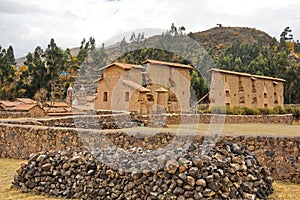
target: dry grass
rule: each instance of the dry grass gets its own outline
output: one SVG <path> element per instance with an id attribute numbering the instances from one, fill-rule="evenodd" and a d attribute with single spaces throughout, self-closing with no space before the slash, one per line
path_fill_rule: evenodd
<path id="1" fill-rule="evenodd" d="M 0 161 L 0 199 L 3 200 L 60 200 L 57 198 L 52 198 L 44 196 L 31 194 L 32 193 L 22 193 L 19 191 L 11 188 L 11 182 L 13 181 L 13 177 L 17 168 L 19 168 L 20 164 L 26 162 L 26 161 L 11 159 L 5 159 L 1 158 Z M 300 184 L 296 184 L 286 183 L 279 181 L 275 181 L 273 185 L 274 187 L 274 193 L 270 197 L 270 199 L 275 200 L 295 200 L 300 199 Z"/>
<path id="2" fill-rule="evenodd" d="M 299 200 L 300 198 L 300 184 L 297 184 L 287 183 L 279 181 L 275 181 L 273 184 L 274 190 L 274 192 L 270 197 L 271 200 Z"/>
<path id="3" fill-rule="evenodd" d="M 245 135 L 268 136 L 300 136 L 300 125 L 272 124 L 184 124 L 180 125 L 170 125 L 166 128 L 158 128 L 138 127 L 123 129 L 121 130 L 127 133 L 132 134 L 140 133 L 144 135 L 153 135 L 163 131 L 166 132 L 174 132 L 179 135 L 190 134 L 205 135 L 209 133 L 219 133 L 222 135 Z M 105 130 L 108 131 L 116 131 L 114 130 Z"/>
<path id="4" fill-rule="evenodd" d="M 164 129 L 166 130 L 181 130 L 183 132 L 188 132 L 195 131 L 195 130 L 199 133 L 203 133 L 212 132 L 212 130 L 216 130 L 219 131 L 224 135 L 248 135 L 273 136 L 300 136 L 300 125 L 296 125 L 276 124 L 225 124 L 221 125 L 211 124 L 199 124 L 198 127 L 194 124 L 182 124 L 180 128 L 181 129 L 179 129 L 179 125 L 168 125 L 168 128 Z"/>
<path id="5" fill-rule="evenodd" d="M 57 198 L 51 198 L 44 196 L 40 195 L 36 195 L 28 193 L 23 193 L 15 189 L 11 189 L 11 185 L 16 169 L 18 169 L 21 163 L 26 163 L 26 161 L 13 159 L 5 159 L 1 158 L 0 161 L 0 200 L 60 200 Z"/>

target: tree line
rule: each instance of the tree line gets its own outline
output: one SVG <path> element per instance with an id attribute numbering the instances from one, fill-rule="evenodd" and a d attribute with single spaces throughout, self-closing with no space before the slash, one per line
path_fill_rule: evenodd
<path id="1" fill-rule="evenodd" d="M 74 82 L 78 72 L 80 72 L 81 65 L 85 62 L 90 54 L 93 54 L 95 58 L 100 57 L 95 50 L 95 39 L 91 36 L 88 40 L 83 39 L 80 45 L 78 52 L 74 55 L 72 55 L 71 51 L 68 47 L 65 51 L 57 45 L 53 38 L 51 39 L 45 50 L 38 46 L 36 47 L 34 51 L 27 54 L 24 64 L 17 66 L 16 60 L 14 54 L 13 47 L 9 46 L 7 49 L 0 47 L 0 78 L 0 99 L 12 100 L 18 97 L 26 97 L 39 100 L 54 99 L 64 99 L 66 95 L 67 89 Z M 104 46 L 102 46 L 100 52 L 104 52 Z M 85 73 L 83 69 L 81 73 Z"/>

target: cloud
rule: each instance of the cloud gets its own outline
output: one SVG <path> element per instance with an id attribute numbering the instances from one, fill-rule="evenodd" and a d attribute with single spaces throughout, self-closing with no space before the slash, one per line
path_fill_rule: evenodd
<path id="1" fill-rule="evenodd" d="M 192 0 L 188 1 L 172 0 L 142 0 L 138 1 L 134 0 L 54 0 L 50 1 L 44 0 L 0 0 L 0 25 L 1 29 L 0 36 L 0 45 L 6 47 L 11 44 L 14 46 L 16 57 L 23 56 L 29 51 L 33 51 L 36 46 L 46 47 L 51 38 L 54 38 L 57 44 L 63 48 L 79 46 L 82 39 L 92 36 L 95 38 L 98 45 L 118 34 L 136 29 L 149 28 L 157 28 L 164 29 L 169 28 L 172 22 L 177 26 L 185 26 L 187 31 L 201 31 L 216 26 L 217 22 L 226 26 L 250 26 L 265 31 L 273 36 L 278 36 L 283 29 L 287 26 L 291 27 L 294 33 L 295 38 L 300 38 L 300 29 L 299 25 L 300 17 L 300 3 L 296 0 L 287 0 L 283 2 L 275 0 L 271 2 L 258 0 L 243 2 L 235 0 L 217 0 L 213 1 L 207 0 Z"/>

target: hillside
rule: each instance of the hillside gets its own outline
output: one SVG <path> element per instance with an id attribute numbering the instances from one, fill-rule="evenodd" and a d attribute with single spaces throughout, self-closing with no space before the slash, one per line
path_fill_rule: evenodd
<path id="1" fill-rule="evenodd" d="M 265 45 L 269 43 L 272 39 L 272 37 L 263 31 L 257 30 L 255 28 L 241 27 L 216 27 L 203 31 L 192 33 L 187 34 L 194 39 L 202 46 L 206 49 L 210 47 L 214 49 L 215 55 L 216 56 L 233 43 L 234 41 L 239 40 L 243 42 L 251 43 L 257 41 L 261 40 Z M 108 60 L 111 61 L 120 56 L 122 56 L 120 50 L 120 43 L 118 43 L 113 45 L 105 47 L 106 52 L 109 56 Z M 155 45 L 159 38 L 158 36 L 153 36 L 148 38 L 143 42 L 147 45 Z M 70 49 L 72 55 L 77 55 L 80 48 L 76 47 Z M 27 58 L 24 57 L 16 59 L 17 65 L 21 65 Z M 130 48 L 132 44 L 128 43 L 128 48 Z"/>
<path id="2" fill-rule="evenodd" d="M 194 33 L 193 33 L 189 35 L 193 38 L 206 49 L 209 48 L 213 48 L 215 51 L 216 55 L 217 55 L 232 44 L 233 42 L 238 40 L 242 42 L 251 43 L 261 40 L 264 45 L 267 45 L 272 39 L 272 37 L 266 33 L 262 31 L 258 30 L 254 28 L 242 27 L 215 27 L 208 30 Z"/>

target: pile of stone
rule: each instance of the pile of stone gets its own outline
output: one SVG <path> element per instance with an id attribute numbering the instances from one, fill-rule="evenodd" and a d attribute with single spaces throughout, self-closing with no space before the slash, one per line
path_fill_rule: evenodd
<path id="1" fill-rule="evenodd" d="M 27 164 L 22 164 L 14 178 L 13 187 L 17 188 L 24 192 L 31 192 L 59 197 L 85 199 L 181 199 L 267 199 L 272 192 L 272 184 L 273 180 L 268 169 L 258 163 L 255 155 L 242 148 L 235 144 L 227 143 L 222 145 L 213 147 L 208 151 L 204 151 L 201 147 L 189 149 L 190 151 L 179 149 L 170 153 L 169 150 L 161 151 L 142 163 L 137 159 L 135 163 L 130 156 L 137 155 L 145 155 L 151 153 L 150 150 L 146 150 L 139 148 L 131 149 L 127 159 L 125 149 L 122 155 L 123 161 L 127 163 L 128 168 L 121 167 L 117 165 L 113 166 L 100 159 L 99 152 L 95 153 L 81 149 L 72 149 L 64 151 L 52 151 L 36 154 L 31 156 Z M 150 167 L 155 163 L 160 163 L 163 167 L 154 170 Z M 176 158 L 169 155 L 177 154 Z"/>

